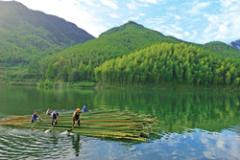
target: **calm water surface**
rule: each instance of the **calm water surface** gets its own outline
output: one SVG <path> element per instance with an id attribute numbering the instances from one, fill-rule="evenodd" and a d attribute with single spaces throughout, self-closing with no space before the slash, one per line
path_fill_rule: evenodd
<path id="1" fill-rule="evenodd" d="M 77 135 L 68 136 L 60 133 L 53 133 L 47 134 L 40 132 L 28 130 L 6 128 L 0 127 L 0 159 L 91 159 L 95 160 L 108 159 L 132 159 L 148 160 L 171 159 L 230 159 L 228 160 L 240 159 L 240 94 L 236 93 L 225 93 L 221 91 L 185 89 L 169 89 L 125 88 L 114 88 L 90 90 L 65 89 L 51 90 L 42 90 L 31 87 L 8 87 L 0 85 L 0 117 L 5 117 L 11 115 L 23 115 L 30 114 L 34 111 L 43 111 L 50 107 L 59 110 L 72 110 L 76 107 L 86 104 L 92 109 L 100 108 L 107 109 L 112 109 L 116 108 L 122 110 L 126 109 L 141 113 L 154 115 L 159 119 L 160 137 L 154 140 L 150 140 L 145 143 L 137 143 L 115 141 L 88 137 Z"/>

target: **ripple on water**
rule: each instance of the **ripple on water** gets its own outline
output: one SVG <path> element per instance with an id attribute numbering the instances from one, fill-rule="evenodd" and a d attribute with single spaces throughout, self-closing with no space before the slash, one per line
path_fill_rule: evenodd
<path id="1" fill-rule="evenodd" d="M 12 129 L 0 128 L 0 159 L 79 159 L 134 159 L 150 159 L 154 160 L 165 159 L 221 159 L 238 160 L 240 156 L 239 147 L 240 149 L 240 129 L 236 127 L 235 128 L 222 130 L 221 132 L 210 132 L 198 129 L 188 131 L 181 133 L 163 133 L 159 139 L 151 141 L 147 143 L 134 144 L 130 143 L 113 141 L 75 135 L 74 136 L 70 136 L 53 133 L 46 134 L 46 133 L 28 130 Z"/>
<path id="2" fill-rule="evenodd" d="M 66 150 L 66 148 L 70 148 L 71 144 L 69 144 L 69 138 L 67 137 L 59 136 L 57 133 L 56 135 L 52 134 L 48 134 L 33 132 L 30 130 L 21 130 L 1 128 L 0 131 L 1 131 L 0 136 L 0 159 L 19 158 L 27 158 L 32 157 L 31 160 L 34 157 L 44 157 L 48 158 L 52 157 L 59 158 L 65 153 L 69 151 Z M 59 144 L 58 141 L 62 141 Z"/>

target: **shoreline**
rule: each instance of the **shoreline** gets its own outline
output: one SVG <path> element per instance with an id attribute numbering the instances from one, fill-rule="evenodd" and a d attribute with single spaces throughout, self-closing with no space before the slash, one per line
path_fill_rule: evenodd
<path id="1" fill-rule="evenodd" d="M 41 82 L 43 81 L 35 82 L 14 81 L 5 82 L 7 81 L 0 81 L 0 84 L 5 84 L 9 86 L 27 86 L 36 87 L 42 89 L 60 89 L 64 88 L 69 89 L 67 88 L 78 89 L 76 88 L 85 89 L 99 89 L 106 88 L 104 89 L 113 88 L 121 89 L 128 88 L 145 89 L 147 88 L 153 90 L 172 90 L 176 91 L 180 90 L 182 91 L 193 90 L 193 89 L 197 91 L 215 91 L 233 93 L 238 92 L 240 89 L 233 86 L 196 86 L 188 84 L 169 83 L 153 84 L 116 84 L 118 83 L 112 84 L 102 83 L 89 81 L 77 82 L 78 83 L 64 82 L 57 82 L 47 81 Z"/>

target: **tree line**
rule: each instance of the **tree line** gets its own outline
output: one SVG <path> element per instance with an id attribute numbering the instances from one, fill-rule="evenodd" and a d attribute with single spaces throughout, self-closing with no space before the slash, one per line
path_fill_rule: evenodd
<path id="1" fill-rule="evenodd" d="M 163 82 L 171 82 L 184 83 L 196 85 L 233 85 L 240 86 L 240 64 L 238 59 L 228 58 L 224 58 L 215 54 L 208 53 L 202 48 L 192 45 L 181 43 L 176 44 L 166 43 L 161 43 L 136 52 L 131 54 L 126 55 L 107 61 L 95 69 L 96 80 L 105 83 L 135 84 L 144 84 L 148 83 L 155 84 L 160 84 Z"/>

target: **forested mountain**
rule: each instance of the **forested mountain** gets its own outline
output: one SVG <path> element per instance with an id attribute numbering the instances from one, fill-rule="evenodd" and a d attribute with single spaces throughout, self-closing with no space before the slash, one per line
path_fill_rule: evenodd
<path id="1" fill-rule="evenodd" d="M 94 38 L 94 37 L 85 31 L 77 27 L 75 24 L 68 22 L 61 18 L 43 13 L 38 11 L 34 11 L 29 9 L 20 3 L 13 1 L 0 1 L 0 61 L 0 65 L 10 65 L 27 64 L 33 59 L 37 56 L 47 53 L 53 53 L 59 50 L 77 43 L 81 43 Z"/>
<path id="2" fill-rule="evenodd" d="M 189 84 L 194 85 L 231 85 L 240 86 L 240 61 L 234 58 L 225 58 L 216 54 L 210 54 L 205 52 L 204 48 L 184 43 L 162 43 L 141 50 L 130 54 L 107 61 L 95 69 L 96 76 L 96 80 L 104 83 L 137 84 L 144 84 L 148 83 L 153 84 L 159 84 L 167 82 L 173 82 Z"/>
<path id="3" fill-rule="evenodd" d="M 210 50 L 214 52 L 216 52 L 216 54 L 221 54 L 223 56 L 230 57 L 228 56 L 233 57 L 240 57 L 240 51 L 233 47 L 232 46 L 220 41 L 211 41 L 213 42 L 209 42 L 205 44 L 204 45 L 205 48 Z"/>
<path id="4" fill-rule="evenodd" d="M 57 54 L 51 57 L 51 60 L 48 58 L 44 60 L 40 66 L 44 66 L 41 72 L 44 76 L 44 79 L 56 80 L 71 81 L 91 80 L 95 80 L 94 73 L 94 68 L 109 59 L 126 54 L 128 54 L 132 52 L 146 47 L 155 43 L 166 42 L 170 42 L 174 43 L 182 41 L 175 38 L 166 36 L 156 31 L 148 29 L 143 26 L 131 21 L 121 26 L 111 29 L 102 34 L 99 38 L 87 42 L 83 44 L 76 45 L 72 47 L 68 48 Z M 40 68 L 39 66 L 35 68 Z"/>
<path id="5" fill-rule="evenodd" d="M 240 51 L 222 42 L 214 41 L 203 45 L 184 41 L 170 36 L 165 36 L 159 32 L 148 29 L 141 25 L 131 21 L 118 27 L 113 28 L 103 33 L 96 39 L 83 30 L 76 27 L 75 25 L 55 16 L 47 15 L 41 12 L 30 10 L 18 2 L 0 2 L 0 65 L 6 65 L 27 64 L 28 68 L 21 68 L 8 73 L 9 79 L 22 80 L 31 79 L 40 80 L 44 83 L 60 81 L 63 82 L 71 82 L 92 81 L 106 83 L 135 84 L 147 84 L 145 83 L 158 84 L 170 82 L 184 83 L 198 85 L 240 85 Z M 63 50 L 66 46 L 72 46 Z"/>
<path id="6" fill-rule="evenodd" d="M 240 40 L 236 40 L 236 41 L 231 42 L 231 45 L 235 48 L 239 50 L 240 50 Z"/>
<path id="7" fill-rule="evenodd" d="M 163 82 L 177 82 L 198 85 L 238 85 L 240 80 L 238 59 L 240 55 L 240 52 L 234 48 L 222 42 L 215 41 L 203 45 L 183 41 L 146 28 L 134 22 L 129 22 L 121 26 L 113 28 L 100 35 L 100 37 L 94 40 L 68 48 L 52 57 L 44 60 L 38 69 L 42 67 L 41 72 L 45 80 L 70 82 L 89 81 L 95 81 L 105 83 L 138 84 L 144 84 L 148 83 L 155 84 L 159 84 Z"/>

